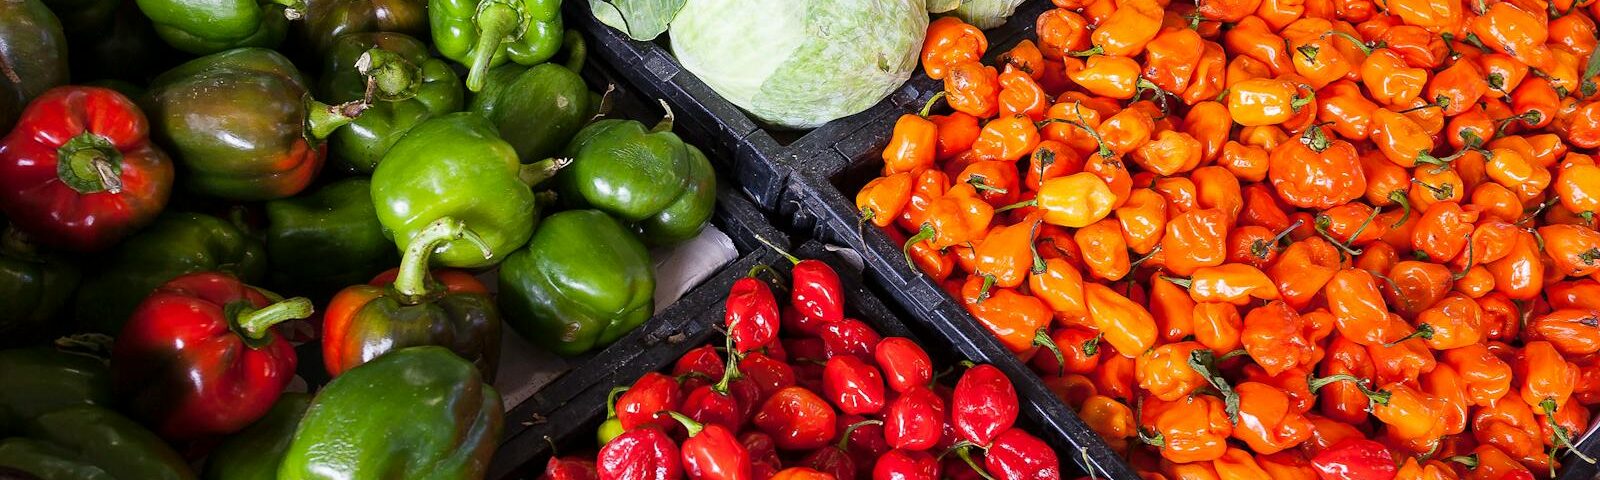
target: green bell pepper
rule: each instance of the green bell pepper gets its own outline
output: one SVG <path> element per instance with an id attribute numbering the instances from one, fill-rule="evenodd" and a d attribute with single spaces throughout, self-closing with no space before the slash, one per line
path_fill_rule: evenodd
<path id="1" fill-rule="evenodd" d="M 447 62 L 431 56 L 427 45 L 412 37 L 397 33 L 360 33 L 342 36 L 333 44 L 324 69 L 324 95 L 336 103 L 364 99 L 369 76 L 375 80 L 375 102 L 347 127 L 336 130 L 329 139 L 331 153 L 358 171 L 370 173 L 388 150 L 413 127 L 431 117 L 461 110 L 464 93 L 460 80 Z"/>
<path id="2" fill-rule="evenodd" d="M 278 478 L 279 465 L 292 440 L 299 424 L 311 402 L 312 396 L 305 393 L 284 393 L 268 412 L 260 419 L 245 429 L 228 437 L 209 454 L 203 476 L 206 480 L 274 480 Z"/>
<path id="3" fill-rule="evenodd" d="M 21 344 L 48 330 L 51 321 L 62 311 L 81 279 L 78 268 L 61 257 L 41 253 L 15 229 L 7 228 L 0 235 L 0 345 Z"/>
<path id="4" fill-rule="evenodd" d="M 20 433 L 28 421 L 45 413 L 76 405 L 90 405 L 111 406 L 114 401 L 109 370 L 104 362 L 90 357 L 49 348 L 34 348 L 0 350 L 0 437 L 14 433 Z"/>
<path id="5" fill-rule="evenodd" d="M 478 244 L 462 239 L 449 240 L 432 258 L 434 265 L 462 268 L 486 267 L 498 263 L 513 250 L 527 242 L 537 222 L 538 210 L 535 196 L 529 186 L 543 180 L 558 163 L 551 160 L 523 166 L 512 147 L 497 135 L 493 124 L 477 114 L 462 112 L 430 118 L 414 128 L 389 150 L 372 175 L 372 195 L 380 220 L 400 251 L 404 251 L 416 236 L 436 220 L 445 217 L 459 219 L 489 247 L 488 256 Z"/>
<path id="6" fill-rule="evenodd" d="M 500 440 L 504 417 L 501 397 L 492 386 L 484 382 L 472 364 L 439 346 L 421 346 L 396 350 L 339 375 L 316 395 L 279 467 L 278 480 L 336 479 L 482 479 Z"/>
<path id="7" fill-rule="evenodd" d="M 157 34 L 170 45 L 180 50 L 199 55 L 204 55 L 241 47 L 276 47 L 285 37 L 287 22 L 284 6 L 270 1 L 246 0 L 137 0 L 138 7 L 154 23 Z"/>
<path id="8" fill-rule="evenodd" d="M 206 215 L 191 213 L 165 213 L 152 224 L 126 240 L 107 257 L 97 263 L 103 266 L 98 273 L 87 276 L 75 298 L 77 325 L 82 330 L 116 335 L 142 300 L 158 287 L 176 276 L 201 271 L 224 271 L 234 274 L 247 283 L 257 283 L 265 276 L 266 260 L 262 245 L 229 222 Z"/>
<path id="9" fill-rule="evenodd" d="M 697 148 L 686 144 L 671 131 L 673 118 L 670 111 L 652 130 L 633 120 L 606 119 L 590 124 L 573 137 L 564 154 L 573 159 L 573 164 L 557 175 L 556 181 L 562 202 L 581 208 L 596 208 L 634 225 L 647 243 L 654 245 L 671 244 L 692 238 L 701 231 L 714 212 L 716 189 L 715 173 L 706 157 Z"/>
<path id="10" fill-rule="evenodd" d="M 498 301 L 504 319 L 524 337 L 560 355 L 577 355 L 612 343 L 650 318 L 653 313 L 654 275 L 650 258 L 644 245 L 620 223 L 605 213 L 595 210 L 571 210 L 554 214 L 546 218 L 526 247 L 513 253 L 499 268 Z"/>
<path id="11" fill-rule="evenodd" d="M 357 101 L 331 107 L 311 99 L 302 75 L 288 59 L 274 51 L 257 48 L 240 48 L 192 60 L 159 76 L 152 84 L 147 109 L 155 135 L 182 166 L 190 190 L 207 195 L 241 201 L 268 200 L 293 196 L 308 186 L 322 166 L 324 154 L 321 141 L 339 127 L 351 122 L 366 105 Z"/>
<path id="12" fill-rule="evenodd" d="M 508 60 L 528 67 L 546 61 L 555 56 L 561 45 L 564 28 L 561 13 L 561 0 L 430 0 L 428 9 L 434 44 L 443 56 L 470 67 L 465 86 L 475 93 L 484 86 L 489 69 Z"/>
<path id="13" fill-rule="evenodd" d="M 10 73 L 0 72 L 0 132 L 9 132 L 31 99 L 52 87 L 66 83 L 68 79 L 67 42 L 61 23 L 48 8 L 37 0 L 0 1 L 0 65 L 8 68 Z"/>
<path id="14" fill-rule="evenodd" d="M 427 37 L 428 31 L 427 0 L 285 0 L 295 5 L 290 9 L 305 12 L 300 20 L 291 25 L 291 33 L 298 44 L 306 48 L 313 58 L 324 58 L 341 36 L 356 33 L 379 32 L 392 32 L 405 34 L 414 37 Z"/>
<path id="15" fill-rule="evenodd" d="M 585 54 L 583 39 L 575 32 L 568 32 L 565 48 L 569 51 L 567 66 L 546 63 L 528 67 L 517 65 L 504 65 L 490 69 L 482 90 L 472 96 L 468 110 L 481 114 L 496 125 L 502 138 L 511 143 L 523 161 L 533 162 L 557 155 L 565 145 L 595 113 L 591 100 L 592 95 L 583 79 L 576 72 L 582 68 Z"/>
<path id="16" fill-rule="evenodd" d="M 182 458 L 158 437 L 135 422 L 106 408 L 93 405 L 78 405 L 63 408 L 39 415 L 27 422 L 21 435 L 0 440 L 0 466 L 14 468 L 45 479 L 180 480 L 196 478 Z"/>
<path id="17" fill-rule="evenodd" d="M 273 285 L 286 294 L 327 294 L 351 284 L 364 283 L 380 272 L 397 264 L 399 258 L 391 243 L 384 235 L 371 199 L 369 179 L 356 177 L 338 181 L 309 194 L 268 202 L 265 207 L 268 222 L 265 241 Z"/>

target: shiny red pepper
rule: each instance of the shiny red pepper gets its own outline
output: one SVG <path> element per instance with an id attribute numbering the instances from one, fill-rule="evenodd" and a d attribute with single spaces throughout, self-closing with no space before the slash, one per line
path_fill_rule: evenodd
<path id="1" fill-rule="evenodd" d="M 667 434 L 656 428 L 641 428 L 627 431 L 609 441 L 600 451 L 596 462 L 600 477 L 607 480 L 679 480 L 684 475 L 678 447 Z"/>
<path id="2" fill-rule="evenodd" d="M 1314 456 L 1311 460 L 1313 468 L 1317 469 L 1319 478 L 1326 480 L 1349 480 L 1390 479 L 1395 476 L 1397 468 L 1390 450 L 1381 443 L 1363 438 L 1349 438 L 1338 443 Z"/>
<path id="3" fill-rule="evenodd" d="M 924 385 L 918 385 L 902 393 L 891 402 L 884 416 L 884 435 L 889 447 L 898 450 L 922 451 L 931 448 L 938 443 L 941 438 L 946 421 L 944 400 Z"/>
<path id="4" fill-rule="evenodd" d="M 833 268 L 820 260 L 812 259 L 800 260 L 782 249 L 761 239 L 765 243 L 793 263 L 791 293 L 791 303 L 798 312 L 813 319 L 828 323 L 838 322 L 844 318 L 844 298 L 839 276 Z"/>
<path id="5" fill-rule="evenodd" d="M 1011 428 L 998 434 L 992 444 L 987 447 L 985 455 L 985 466 L 988 471 L 1000 478 L 1011 480 L 1055 480 L 1061 477 L 1059 460 L 1049 445 L 1019 428 Z"/>
<path id="6" fill-rule="evenodd" d="M 886 453 L 878 459 L 872 470 L 872 480 L 939 480 L 940 466 L 938 459 L 926 452 L 896 449 Z"/>
<path id="7" fill-rule="evenodd" d="M 312 314 L 312 302 L 300 297 L 275 302 L 262 292 L 226 274 L 203 272 L 180 276 L 164 284 L 141 303 L 118 336 L 112 352 L 113 376 L 118 392 L 136 414 L 166 439 L 185 440 L 228 434 L 245 428 L 268 412 L 296 372 L 297 357 L 290 343 L 272 327 L 286 320 L 306 318 Z"/>
<path id="8" fill-rule="evenodd" d="M 864 359 L 873 358 L 873 349 L 879 342 L 881 338 L 875 330 L 861 321 L 853 319 L 844 319 L 824 325 L 820 336 L 823 342 L 824 352 L 828 358 L 840 355 L 854 355 Z"/>
<path id="9" fill-rule="evenodd" d="M 882 376 L 878 369 L 855 355 L 841 355 L 830 358 L 825 366 L 823 387 L 826 394 L 843 413 L 854 415 L 875 414 L 884 407 L 886 400 L 885 388 Z"/>
<path id="10" fill-rule="evenodd" d="M 832 443 L 839 432 L 836 423 L 837 415 L 831 405 L 811 391 L 801 387 L 788 387 L 776 392 L 766 400 L 757 412 L 753 420 L 758 428 L 772 437 L 776 446 L 784 450 L 812 450 Z"/>
<path id="11" fill-rule="evenodd" d="M 717 424 L 701 424 L 680 413 L 669 412 L 672 418 L 682 424 L 688 431 L 689 438 L 682 443 L 680 450 L 684 469 L 689 479 L 700 480 L 750 480 L 752 476 L 751 459 L 749 453 L 731 431 Z"/>
<path id="12" fill-rule="evenodd" d="M 97 251 L 110 246 L 155 219 L 167 203 L 175 172 L 171 160 L 148 140 L 148 121 L 133 102 L 118 92 L 105 88 L 72 86 L 48 90 L 31 102 L 10 134 L 0 141 L 0 209 L 15 226 L 45 245 L 81 251 Z"/>
<path id="13" fill-rule="evenodd" d="M 747 276 L 735 282 L 730 290 L 726 301 L 725 326 L 737 352 L 742 354 L 764 347 L 776 339 L 781 322 L 778 306 L 770 287 L 763 281 L 752 276 Z"/>
<path id="14" fill-rule="evenodd" d="M 618 399 L 616 405 L 617 415 L 623 429 L 628 431 L 652 426 L 670 431 L 674 424 L 671 418 L 661 412 L 678 410 L 683 400 L 678 379 L 656 372 L 650 372 L 641 377 L 625 392 Z"/>
<path id="15" fill-rule="evenodd" d="M 595 460 L 578 457 L 563 458 L 559 457 L 552 457 L 547 463 L 545 471 L 537 480 L 599 480 L 599 475 Z"/>
<path id="16" fill-rule="evenodd" d="M 959 439 L 981 445 L 989 445 L 999 434 L 1013 426 L 1020 410 L 1013 384 L 1006 375 L 993 365 L 983 364 L 968 369 L 958 381 L 951 399 L 951 421 Z"/>
<path id="17" fill-rule="evenodd" d="M 931 359 L 925 351 L 911 339 L 900 337 L 888 337 L 879 341 L 874 350 L 874 358 L 882 371 L 884 379 L 890 389 L 897 393 L 903 393 L 917 386 L 928 386 L 933 379 L 933 367 Z"/>

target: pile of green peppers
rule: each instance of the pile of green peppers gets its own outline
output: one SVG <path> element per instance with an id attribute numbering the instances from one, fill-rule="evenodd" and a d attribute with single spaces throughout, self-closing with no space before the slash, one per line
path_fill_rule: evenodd
<path id="1" fill-rule="evenodd" d="M 717 175 L 703 152 L 674 135 L 670 110 L 658 124 L 607 117 L 604 98 L 584 75 L 585 39 L 564 27 L 559 0 L 6 0 L 0 8 L 0 133 L 30 128 L 17 120 L 34 99 L 54 87 L 104 87 L 128 97 L 175 175 L 166 180 L 171 199 L 157 217 L 103 249 L 70 251 L 32 239 L 19 214 L 16 226 L 0 216 L 0 471 L 53 479 L 281 479 L 342 478 L 482 478 L 500 440 L 505 406 L 492 384 L 494 372 L 479 349 L 500 344 L 500 322 L 546 351 L 573 357 L 609 346 L 653 316 L 656 279 L 649 249 L 695 238 L 716 209 Z M 145 299 L 175 277 L 204 272 L 229 274 L 275 303 L 288 296 L 311 298 L 320 321 L 279 325 L 274 332 L 300 344 L 295 367 L 313 391 L 283 394 L 248 427 L 217 439 L 164 439 L 117 397 L 108 358 L 130 318 L 150 311 Z M 329 324 L 363 345 L 319 346 Z M 498 277 L 494 293 L 472 278 Z M 272 343 L 253 332 L 246 349 Z M 377 297 L 387 308 L 362 309 Z M 125 175 L 113 165 L 97 175 Z M 0 176 L 20 166 L 0 163 Z"/>

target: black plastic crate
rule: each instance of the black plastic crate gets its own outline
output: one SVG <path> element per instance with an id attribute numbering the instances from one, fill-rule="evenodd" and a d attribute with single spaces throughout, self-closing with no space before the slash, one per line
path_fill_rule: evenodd
<path id="1" fill-rule="evenodd" d="M 770 265 L 787 276 L 790 262 L 769 250 L 746 257 L 733 267 L 735 275 L 721 276 L 703 286 L 663 315 L 674 317 L 666 324 L 643 335 L 657 340 L 640 346 L 638 355 L 608 372 L 613 380 L 592 385 L 560 404 L 549 404 L 547 409 L 532 412 L 533 416 L 511 417 L 506 421 L 532 423 L 520 435 L 510 438 L 496 455 L 489 479 L 530 479 L 539 477 L 552 454 L 589 454 L 598 451 L 596 429 L 604 419 L 608 394 L 614 385 L 628 385 L 646 372 L 666 370 L 687 351 L 708 343 L 720 344 L 722 336 L 715 326 L 722 322 L 726 294 L 733 281 L 744 274 L 738 267 L 746 269 L 757 264 Z M 864 285 L 860 272 L 843 257 L 816 241 L 810 241 L 793 251 L 799 257 L 820 259 L 839 271 L 845 294 L 847 316 L 858 319 L 872 326 L 883 336 L 902 336 L 916 339 L 942 369 L 962 359 L 982 360 L 965 354 L 965 346 L 951 341 L 952 337 L 917 324 L 906 324 Z M 1030 415 L 1019 417 L 1019 425 L 1036 434 L 1056 448 L 1066 479 L 1081 474 L 1070 460 L 1082 454 L 1049 436 L 1044 424 Z M 1025 413 L 1029 410 L 1027 401 L 1020 398 Z"/>
<path id="2" fill-rule="evenodd" d="M 622 78 L 636 85 L 646 97 L 661 99 L 671 105 L 678 115 L 680 134 L 703 148 L 716 164 L 762 207 L 769 210 L 777 208 L 792 173 L 820 153 L 833 150 L 835 145 L 862 131 L 914 106 L 943 85 L 929 79 L 918 69 L 908 82 L 882 101 L 862 112 L 830 122 L 815 129 L 799 131 L 774 128 L 763 124 L 721 97 L 681 65 L 663 45 L 665 36 L 654 42 L 636 41 L 595 19 L 586 2 L 570 1 L 563 6 L 568 27 L 579 29 L 590 41 L 590 54 L 616 67 Z M 1049 0 L 1028 0 L 1007 23 L 986 32 L 991 42 L 1005 42 L 1026 31 L 1031 31 L 1034 18 L 1051 4 Z"/>

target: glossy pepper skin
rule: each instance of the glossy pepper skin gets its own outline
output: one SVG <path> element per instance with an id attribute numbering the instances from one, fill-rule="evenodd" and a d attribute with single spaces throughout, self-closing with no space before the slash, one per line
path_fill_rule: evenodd
<path id="1" fill-rule="evenodd" d="M 0 62 L 11 68 L 17 76 L 0 78 L 0 131 L 9 132 L 29 102 L 35 97 L 55 86 L 66 83 L 68 79 L 67 49 L 68 45 L 61 23 L 44 3 L 24 0 L 19 2 L 9 2 L 0 7 L 0 50 Z"/>
<path id="2" fill-rule="evenodd" d="M 599 478 L 621 480 L 677 480 L 683 478 L 683 472 L 678 445 L 659 428 L 647 427 L 627 431 L 605 443 L 599 452 L 596 464 Z"/>
<path id="3" fill-rule="evenodd" d="M 41 347 L 0 350 L 0 393 L 0 431 L 9 432 L 21 431 L 29 420 L 49 412 L 76 405 L 95 405 L 110 408 L 115 400 L 111 387 L 111 375 L 107 366 L 97 359 L 64 350 Z"/>
<path id="4" fill-rule="evenodd" d="M 501 437 L 504 411 L 499 393 L 483 380 L 471 364 L 442 347 L 422 346 L 396 350 L 342 374 L 320 390 L 307 411 L 279 467 L 279 480 L 329 479 L 350 476 L 357 478 L 482 478 Z"/>
<path id="5" fill-rule="evenodd" d="M 369 284 L 347 287 L 334 296 L 323 316 L 322 356 L 328 375 L 335 376 L 393 350 L 418 345 L 439 345 L 474 363 L 486 381 L 494 381 L 500 351 L 500 317 L 485 287 L 468 273 L 452 270 L 428 271 L 428 259 L 434 249 L 446 241 L 476 236 L 459 220 L 442 218 L 420 233 L 409 247 L 398 268 L 381 274 Z"/>
<path id="6" fill-rule="evenodd" d="M 276 480 L 279 463 L 293 439 L 295 431 L 311 402 L 313 396 L 305 393 L 285 392 L 265 415 L 246 429 L 228 437 L 209 454 L 204 473 L 205 478 L 240 480 Z"/>
<path id="7" fill-rule="evenodd" d="M 265 254 L 262 245 L 228 222 L 207 215 L 191 213 L 168 213 L 114 249 L 96 273 L 87 275 L 75 298 L 77 326 L 80 330 L 104 333 L 120 332 L 137 305 L 153 291 L 175 276 L 201 271 L 222 271 L 231 273 L 246 283 L 264 280 L 266 268 Z"/>
<path id="8" fill-rule="evenodd" d="M 583 208 L 595 208 L 633 225 L 648 245 L 672 244 L 695 237 L 713 214 L 716 190 L 715 174 L 705 156 L 695 147 L 685 143 L 672 131 L 672 118 L 669 112 L 666 118 L 651 128 L 632 120 L 608 119 L 595 122 L 581 129 L 567 145 L 564 155 L 572 159 L 572 165 L 559 172 L 555 180 L 562 201 Z"/>
<path id="9" fill-rule="evenodd" d="M 241 47 L 255 47 L 274 48 L 285 38 L 287 23 L 284 6 L 275 3 L 252 0 L 236 0 L 224 2 L 204 2 L 189 0 L 141 0 L 136 3 L 142 12 L 155 24 L 156 33 L 169 45 L 192 54 L 205 55 Z"/>
<path id="10" fill-rule="evenodd" d="M 532 162 L 560 154 L 571 138 L 590 121 L 598 107 L 590 98 L 595 98 L 579 74 L 583 65 L 583 39 L 574 32 L 569 32 L 566 43 L 570 53 L 567 64 L 543 63 L 529 67 L 512 64 L 493 68 L 488 73 L 483 88 L 473 95 L 467 109 L 481 114 L 496 124 L 503 138 L 512 144 L 525 162 Z"/>
<path id="11" fill-rule="evenodd" d="M 158 437 L 135 422 L 105 407 L 93 405 L 74 405 L 41 414 L 24 423 L 15 435 L 0 442 L 0 466 L 23 471 L 42 478 L 92 478 L 190 480 L 197 478 L 182 458 Z M 94 476 L 78 477 L 86 472 L 115 472 L 113 476 Z"/>
<path id="12" fill-rule="evenodd" d="M 654 275 L 645 246 L 617 221 L 597 210 L 569 210 L 548 217 L 525 247 L 511 254 L 500 268 L 498 303 L 508 323 L 522 335 L 561 355 L 577 355 L 612 343 L 645 321 L 653 314 Z"/>
<path id="13" fill-rule="evenodd" d="M 265 246 L 271 269 L 271 284 L 283 291 L 296 294 L 324 295 L 350 284 L 366 280 L 395 264 L 398 259 L 391 242 L 385 238 L 370 196 L 370 180 L 357 177 L 337 181 L 310 193 L 290 198 L 271 201 L 266 204 L 267 228 L 265 232 Z"/>
<path id="14" fill-rule="evenodd" d="M 112 352 L 115 389 L 129 399 L 133 411 L 167 439 L 194 439 L 237 432 L 264 415 L 293 377 L 297 359 L 292 346 L 272 328 L 277 323 L 311 316 L 312 302 L 301 297 L 274 301 L 260 291 L 226 274 L 198 273 L 173 278 L 140 304 L 121 332 Z"/>
<path id="15" fill-rule="evenodd" d="M 250 201 L 284 198 L 298 193 L 308 186 L 323 165 L 326 138 L 333 130 L 352 121 L 366 106 L 358 102 L 333 107 L 309 99 L 306 80 L 288 59 L 273 51 L 259 48 L 242 48 L 224 51 L 186 62 L 154 79 L 149 92 L 148 112 L 155 137 L 171 147 L 170 153 L 184 167 L 187 188 L 197 193 L 233 200 Z"/>
<path id="16" fill-rule="evenodd" d="M 329 54 L 341 37 L 348 34 L 378 32 L 394 32 L 418 38 L 428 37 L 429 27 L 425 0 L 288 0 L 282 2 L 300 13 L 300 18 L 290 24 L 291 42 L 308 50 L 310 55 L 321 56 Z"/>
<path id="17" fill-rule="evenodd" d="M 447 62 L 431 56 L 427 45 L 415 38 L 399 33 L 372 32 L 345 35 L 332 42 L 324 59 L 320 92 L 333 102 L 351 102 L 365 99 L 370 77 L 374 86 L 374 101 L 359 117 L 346 126 L 335 130 L 328 138 L 328 154 L 359 172 L 371 173 L 387 152 L 412 128 L 429 118 L 461 110 L 464 102 L 464 88 Z M 352 3 L 356 0 L 337 0 Z M 397 3 L 409 0 L 392 0 Z"/>
<path id="18" fill-rule="evenodd" d="M 441 217 L 459 218 L 491 248 L 487 257 L 479 246 L 464 239 L 450 241 L 431 257 L 434 265 L 461 268 L 476 268 L 497 264 L 530 239 L 537 219 L 537 207 L 528 181 L 519 176 L 524 172 L 541 168 L 539 164 L 522 165 L 511 146 L 499 138 L 493 125 L 481 116 L 470 113 L 455 113 L 428 119 L 414 128 L 388 151 L 373 173 L 371 194 L 380 220 L 398 248 L 404 250 L 421 231 Z M 462 191 L 462 185 L 470 185 L 470 191 Z"/>
<path id="19" fill-rule="evenodd" d="M 736 281 L 729 291 L 726 302 L 724 325 L 736 351 L 743 354 L 762 348 L 776 340 L 781 322 L 778 305 L 770 287 L 763 281 L 752 276 L 746 276 Z"/>
<path id="20" fill-rule="evenodd" d="M 30 103 L 16 127 L 0 143 L 0 208 L 16 227 L 28 233 L 30 237 L 55 247 L 85 252 L 104 250 L 155 219 L 165 206 L 172 187 L 173 165 L 163 152 L 148 141 L 149 125 L 133 101 L 113 90 L 94 87 L 64 87 L 47 91 Z"/>
<path id="21" fill-rule="evenodd" d="M 967 370 L 958 381 L 951 398 L 950 411 L 951 423 L 960 439 L 983 445 L 989 445 L 1014 424 L 1019 410 L 1014 387 L 1009 379 L 996 366 L 981 364 Z"/>
<path id="22" fill-rule="evenodd" d="M 470 91 L 477 92 L 483 89 L 489 69 L 508 61 L 529 66 L 543 62 L 554 56 L 562 45 L 563 27 L 559 0 L 430 0 L 427 7 L 434 44 L 443 56 L 467 66 L 469 71 L 466 84 Z"/>
<path id="23" fill-rule="evenodd" d="M 0 345 L 19 345 L 33 341 L 34 337 L 52 331 L 51 322 L 64 312 L 82 277 L 79 268 L 61 256 L 39 251 L 37 246 L 18 231 L 8 228 L 0 232 L 0 337 L 5 339 Z"/>

